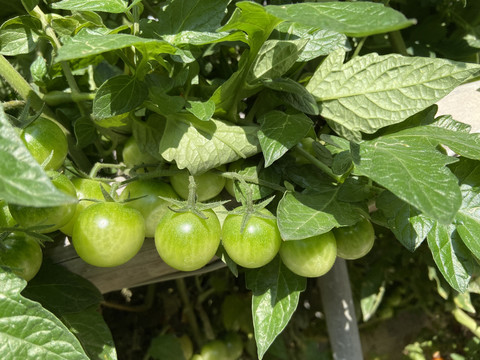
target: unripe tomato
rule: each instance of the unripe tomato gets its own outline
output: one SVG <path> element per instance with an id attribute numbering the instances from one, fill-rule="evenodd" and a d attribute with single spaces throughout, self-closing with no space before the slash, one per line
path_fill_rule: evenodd
<path id="1" fill-rule="evenodd" d="M 234 332 L 228 332 L 223 338 L 223 340 L 227 348 L 228 359 L 231 360 L 236 360 L 242 355 L 243 351 L 243 343 L 242 339 L 240 335 Z"/>
<path id="2" fill-rule="evenodd" d="M 227 253 L 234 262 L 239 265 L 248 268 L 257 268 L 267 264 L 275 257 L 279 250 L 282 242 L 276 221 L 273 219 L 268 219 L 257 216 L 253 214 L 245 225 L 243 232 L 241 232 L 241 227 L 243 215 L 233 214 L 229 214 L 224 221 L 222 229 L 222 243 Z M 271 212 L 266 209 L 262 209 L 261 213 L 265 215 L 273 216 Z"/>
<path id="3" fill-rule="evenodd" d="M 197 200 L 201 202 L 209 200 L 220 194 L 225 185 L 225 178 L 210 171 L 208 171 L 202 174 L 194 176 L 196 187 Z M 175 192 L 184 199 L 188 199 L 189 189 L 189 171 L 184 170 L 170 177 L 170 181 Z"/>
<path id="4" fill-rule="evenodd" d="M 43 259 L 42 249 L 36 239 L 22 232 L 13 232 L 6 237 L 3 241 L 0 241 L 0 265 L 4 265 L 10 267 L 14 273 L 28 281 L 30 281 L 38 272 L 41 266 Z"/>
<path id="5" fill-rule="evenodd" d="M 89 199 L 104 200 L 104 197 L 100 187 L 103 187 L 108 194 L 111 188 L 108 184 L 97 180 L 80 178 L 74 178 L 71 180 L 76 190 L 76 195 L 79 200 L 75 210 L 74 214 L 67 224 L 58 229 L 68 236 L 72 236 L 73 232 L 73 228 L 76 221 L 80 213 L 89 206 L 96 202 L 81 199 Z"/>
<path id="6" fill-rule="evenodd" d="M 49 226 L 37 231 L 41 233 L 47 233 L 52 232 L 67 224 L 67 223 L 74 215 L 77 204 L 76 202 L 57 206 L 47 207 L 33 207 L 9 204 L 9 209 L 13 217 L 18 224 L 23 227 L 30 227 L 44 225 L 49 225 Z M 51 171 L 46 173 L 49 175 L 54 186 L 59 190 L 72 197 L 76 197 L 76 191 L 74 186 L 70 180 L 64 175 L 57 172 Z"/>
<path id="7" fill-rule="evenodd" d="M 160 181 L 150 180 L 139 180 L 130 183 L 125 187 L 120 196 L 121 201 L 130 198 L 138 198 L 137 200 L 129 201 L 124 204 L 129 207 L 136 209 L 141 213 L 145 221 L 145 237 L 154 237 L 156 228 L 162 217 L 164 216 L 168 209 L 169 203 L 166 201 L 158 197 L 159 196 L 176 199 L 178 196 L 169 184 Z"/>
<path id="8" fill-rule="evenodd" d="M 159 160 L 149 154 L 145 152 L 141 152 L 139 147 L 134 137 L 133 136 L 128 139 L 124 145 L 122 152 L 123 161 L 127 167 L 132 167 L 144 164 L 154 164 L 159 162 Z"/>
<path id="9" fill-rule="evenodd" d="M 200 354 L 203 360 L 230 360 L 227 347 L 223 341 L 217 340 L 213 340 L 202 346 Z"/>
<path id="10" fill-rule="evenodd" d="M 45 166 L 45 170 L 56 170 L 62 166 L 68 153 L 68 143 L 65 135 L 59 126 L 52 121 L 45 118 L 40 117 L 27 126 L 20 134 L 21 139 L 29 151 L 38 163 L 41 164 L 52 154 L 52 156 Z"/>
<path id="11" fill-rule="evenodd" d="M 74 226 L 72 238 L 73 245 L 78 255 L 86 262 L 92 265 L 100 267 L 111 267 L 120 265 L 125 263 L 136 255 L 143 244 L 145 235 L 145 228 L 143 216 L 136 210 L 128 207 L 123 204 L 112 202 L 104 202 L 94 204 L 88 207 L 80 213 Z"/>
<path id="12" fill-rule="evenodd" d="M 336 241 L 332 232 L 325 233 L 301 240 L 296 240 L 284 241 L 280 249 L 280 255 L 285 266 L 298 275 L 306 277 L 318 277 L 323 275 L 329 271 L 335 262 L 336 256 Z"/>
<path id="13" fill-rule="evenodd" d="M 333 230 L 337 243 L 337 255 L 342 258 L 350 260 L 354 260 L 362 257 L 369 253 L 374 244 L 375 238 L 374 228 L 368 219 L 364 219 L 351 226 L 337 228 Z"/>
<path id="14" fill-rule="evenodd" d="M 192 271 L 203 267 L 213 258 L 219 246 L 221 234 L 221 228 L 219 220 L 213 210 L 209 209 L 201 212 L 208 218 L 202 218 L 192 212 L 176 212 L 169 210 L 160 221 L 155 232 L 155 243 L 157 251 L 165 263 L 174 268 L 181 271 Z"/>

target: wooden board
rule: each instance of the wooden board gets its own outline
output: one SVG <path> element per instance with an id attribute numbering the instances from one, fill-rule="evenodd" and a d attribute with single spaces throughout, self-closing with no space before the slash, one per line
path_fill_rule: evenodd
<path id="1" fill-rule="evenodd" d="M 120 266 L 109 268 L 102 268 L 93 266 L 86 263 L 78 257 L 72 245 L 67 242 L 65 246 L 56 246 L 45 250 L 45 255 L 55 263 L 63 266 L 69 270 L 91 281 L 102 293 L 164 281 L 200 274 L 216 270 L 225 267 L 225 264 L 217 258 L 212 259 L 212 262 L 200 270 L 189 272 L 182 272 L 172 268 L 163 262 L 157 253 L 153 239 L 147 237 L 139 253 L 127 263 Z"/>

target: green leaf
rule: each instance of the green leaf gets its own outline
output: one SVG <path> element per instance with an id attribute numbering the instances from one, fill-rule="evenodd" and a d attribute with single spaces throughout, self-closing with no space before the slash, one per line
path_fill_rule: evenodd
<path id="1" fill-rule="evenodd" d="M 336 227 L 353 225 L 362 218 L 360 211 L 352 204 L 345 202 L 341 202 L 337 200 L 339 188 L 332 186 L 325 186 L 322 188 L 315 188 L 315 191 L 311 191 L 307 193 L 298 193 L 286 192 L 278 204 L 277 213 L 277 220 L 280 232 L 284 240 L 293 240 L 302 239 L 325 233 Z"/>
<path id="2" fill-rule="evenodd" d="M 462 198 L 456 178 L 446 166 L 457 159 L 443 155 L 437 151 L 427 138 L 405 139 L 400 135 L 393 134 L 357 144 L 350 144 L 356 173 L 368 177 L 389 190 L 398 197 L 416 208 L 422 213 L 431 218 L 445 224 L 451 223 L 461 204 Z"/>
<path id="3" fill-rule="evenodd" d="M 265 167 L 270 166 L 273 162 L 281 157 L 291 148 L 296 145 L 299 141 L 305 137 L 312 127 L 313 123 L 305 114 L 299 113 L 291 115 L 280 111 L 275 110 L 265 114 L 259 119 L 260 129 L 258 135 L 259 142 L 262 149 L 265 160 Z"/>
<path id="4" fill-rule="evenodd" d="M 474 259 L 472 255 L 465 246 L 459 237 L 454 225 L 443 225 L 435 223 L 427 238 L 429 247 L 432 253 L 435 262 L 438 268 L 446 280 L 452 288 L 461 293 L 467 290 L 473 269 Z"/>
<path id="5" fill-rule="evenodd" d="M 282 263 L 278 256 L 263 268 L 248 271 L 246 275 L 246 287 L 253 291 L 252 307 L 252 311 L 254 326 L 255 338 L 257 345 L 257 351 L 259 359 L 262 359 L 265 353 L 278 335 L 283 331 L 297 307 L 300 294 L 306 287 L 306 279 L 295 274 L 288 270 Z"/>
<path id="6" fill-rule="evenodd" d="M 278 78 L 276 79 L 269 79 L 262 82 L 264 86 L 279 93 L 278 97 L 285 103 L 300 111 L 310 115 L 319 115 L 319 109 L 315 99 L 305 88 L 304 86 L 293 80 L 288 78 Z"/>
<path id="7" fill-rule="evenodd" d="M 66 328 L 64 324 L 51 313 L 43 308 L 37 303 L 23 297 L 20 293 L 26 285 L 25 281 L 12 273 L 0 267 L 0 310 L 0 357 L 5 360 L 26 359 L 54 359 L 77 360 L 89 360 L 75 336 Z"/>
<path id="8" fill-rule="evenodd" d="M 360 305 L 362 313 L 363 321 L 366 322 L 375 314 L 383 299 L 385 292 L 385 279 L 384 272 L 377 266 L 370 269 L 366 275 L 364 281 L 362 281 L 360 292 L 361 299 L 360 301 Z"/>
<path id="9" fill-rule="evenodd" d="M 409 204 L 401 200 L 390 192 L 389 191 L 385 191 L 380 194 L 376 201 L 377 208 L 382 211 L 387 221 L 388 226 L 395 236 L 408 250 L 412 252 L 416 250 L 426 238 L 428 234 L 434 225 L 434 221 L 424 216 L 415 208 Z"/>
<path id="10" fill-rule="evenodd" d="M 163 53 L 174 54 L 177 49 L 165 41 L 153 39 L 147 39 L 127 34 L 108 34 L 86 28 L 81 30 L 76 36 L 67 40 L 61 48 L 59 48 L 55 61 L 57 62 L 82 58 L 100 54 L 110 51 L 121 49 L 132 46 L 138 47 L 140 51 L 144 51 L 148 50 L 159 54 Z"/>
<path id="11" fill-rule="evenodd" d="M 80 118 L 75 121 L 74 126 L 74 130 L 75 136 L 77 140 L 77 144 L 81 149 L 91 144 L 98 138 L 98 134 L 95 125 L 90 118 Z"/>
<path id="12" fill-rule="evenodd" d="M 156 114 L 153 114 L 148 117 L 146 122 L 136 119 L 132 123 L 132 129 L 133 135 L 142 153 L 147 153 L 161 160 L 161 156 L 159 154 L 159 145 L 164 131 L 165 125 L 165 120 L 161 116 Z"/>
<path id="13" fill-rule="evenodd" d="M 150 344 L 148 351 L 148 358 L 151 358 L 155 360 L 185 360 L 184 354 L 182 350 L 182 345 L 178 338 L 171 334 L 163 334 L 157 336 L 153 338 Z"/>
<path id="14" fill-rule="evenodd" d="M 212 119 L 207 122 L 199 120 L 192 114 L 184 113 L 168 115 L 165 133 L 160 143 L 160 153 L 165 160 L 170 162 L 175 161 L 180 169 L 187 168 L 191 174 L 199 174 L 208 170 L 234 161 L 238 159 L 252 156 L 260 151 L 256 133 L 259 127 L 253 126 L 238 126 L 223 120 Z"/>
<path id="15" fill-rule="evenodd" d="M 384 55 L 371 54 L 356 57 L 344 64 L 337 61 L 339 53 L 332 53 L 332 60 L 326 61 L 319 67 L 306 87 L 321 103 L 321 115 L 328 119 L 331 126 L 342 135 L 348 135 L 348 132 L 359 132 L 372 133 L 383 127 L 401 122 L 410 116 L 435 103 L 469 78 L 479 73 L 480 65 L 455 62 L 449 60 L 433 58 L 405 57 L 396 54 Z"/>
<path id="16" fill-rule="evenodd" d="M 112 78 L 103 83 L 98 90 L 93 101 L 93 115 L 95 119 L 103 119 L 126 113 L 135 109 L 142 104 L 148 95 L 148 90 L 144 83 L 136 78 L 125 75 L 121 75 Z"/>
<path id="17" fill-rule="evenodd" d="M 209 121 L 212 117 L 215 111 L 215 103 L 211 100 L 209 100 L 205 102 L 197 101 L 188 101 L 186 105 L 186 110 L 196 116 L 199 120 L 204 121 Z"/>
<path id="18" fill-rule="evenodd" d="M 202 32 L 196 31 L 187 30 L 171 35 L 160 35 L 156 33 L 152 37 L 160 37 L 164 40 L 176 46 L 186 45 L 186 44 L 199 46 L 221 42 L 232 42 L 236 41 L 247 42 L 247 38 L 243 32 L 233 32 L 235 33 L 221 32 L 216 33 L 208 32 Z"/>
<path id="19" fill-rule="evenodd" d="M 32 11 L 35 7 L 36 6 L 38 5 L 39 1 L 40 0 L 21 0 L 22 3 L 26 11 L 28 12 Z"/>
<path id="20" fill-rule="evenodd" d="M 26 54 L 31 52 L 35 49 L 40 35 L 39 32 L 42 28 L 40 20 L 37 19 L 31 16 L 20 16 L 7 20 L 0 28 L 0 54 L 8 56 L 12 56 L 22 54 Z"/>
<path id="21" fill-rule="evenodd" d="M 35 160 L 24 145 L 17 132 L 10 124 L 0 103 L 0 160 L 0 198 L 8 203 L 29 206 L 47 206 L 60 205 L 77 201 L 77 199 L 73 198 L 58 190 L 52 183 L 41 167 Z"/>
<path id="22" fill-rule="evenodd" d="M 52 4 L 52 8 L 57 9 L 76 11 L 96 11 L 112 13 L 122 13 L 126 12 L 127 8 L 127 2 L 123 0 L 111 0 L 107 1 L 101 0 L 61 0 L 63 1 L 56 2 Z"/>
<path id="23" fill-rule="evenodd" d="M 331 30 L 354 37 L 361 37 L 403 29 L 414 24 L 414 21 L 409 20 L 401 13 L 383 5 L 369 2 L 324 2 L 320 3 L 303 3 L 275 6 L 271 5 L 266 7 L 266 11 L 283 20 L 294 22 L 313 27 Z"/>

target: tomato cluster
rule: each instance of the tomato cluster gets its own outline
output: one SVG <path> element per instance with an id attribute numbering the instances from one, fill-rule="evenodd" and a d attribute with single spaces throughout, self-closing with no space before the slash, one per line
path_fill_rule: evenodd
<path id="1" fill-rule="evenodd" d="M 333 265 L 337 256 L 347 259 L 355 259 L 366 255 L 373 246 L 375 236 L 371 223 L 365 219 L 352 226 L 337 228 L 327 233 L 300 240 L 283 241 L 274 214 L 264 206 L 255 205 L 252 201 L 264 198 L 275 191 L 267 187 L 236 180 L 242 176 L 261 178 L 254 159 L 239 160 L 225 166 L 191 177 L 187 170 L 178 169 L 174 164 L 163 164 L 155 157 L 142 151 L 132 136 L 125 142 L 122 152 L 125 180 L 118 181 L 108 178 L 84 177 L 58 171 L 64 169 L 67 156 L 67 140 L 60 127 L 48 119 L 39 118 L 20 131 L 20 137 L 34 158 L 45 170 L 54 186 L 60 191 L 77 198 L 78 202 L 60 206 L 32 207 L 0 202 L 0 229 L 9 229 L 0 244 L 0 264 L 7 265 L 27 280 L 36 275 L 42 259 L 40 243 L 28 233 L 48 234 L 58 230 L 70 237 L 77 254 L 87 263 L 100 267 L 113 267 L 126 263 L 138 253 L 146 238 L 154 238 L 157 251 L 165 263 L 179 271 L 192 271 L 204 267 L 217 253 L 221 243 L 224 253 L 238 265 L 245 268 L 258 268 L 265 265 L 278 255 L 292 272 L 305 277 L 317 277 L 326 273 Z M 241 199 L 242 205 L 222 216 L 206 202 L 223 193 L 231 199 Z M 169 175 L 151 176 L 158 166 L 167 171 Z M 223 174 L 235 174 L 228 178 Z"/>

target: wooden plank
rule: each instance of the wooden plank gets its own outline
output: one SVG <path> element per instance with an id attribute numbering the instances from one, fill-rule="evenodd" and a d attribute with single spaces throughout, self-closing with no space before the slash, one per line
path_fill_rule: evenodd
<path id="1" fill-rule="evenodd" d="M 150 238 L 146 238 L 143 246 L 137 255 L 128 262 L 120 266 L 109 268 L 103 268 L 90 265 L 84 262 L 76 253 L 72 245 L 66 242 L 65 246 L 57 246 L 45 249 L 45 256 L 49 258 L 55 263 L 63 266 L 69 270 L 89 280 L 103 293 L 119 290 L 123 288 L 128 288 L 200 274 L 216 270 L 225 267 L 225 264 L 216 257 L 205 267 L 196 271 L 188 272 L 182 272 L 172 268 L 163 262 L 157 252 L 155 247 L 154 240 Z"/>

